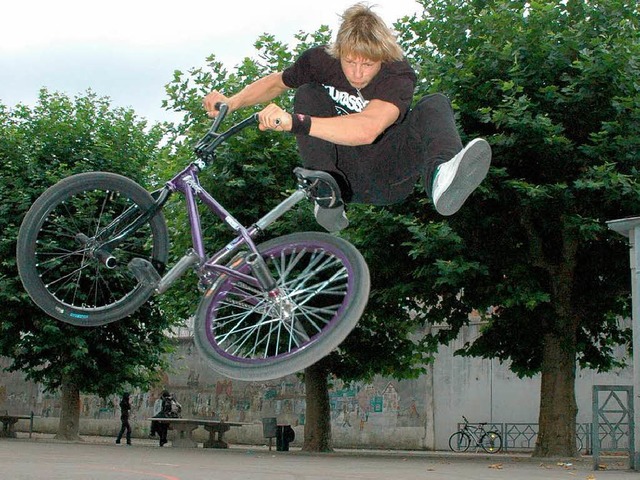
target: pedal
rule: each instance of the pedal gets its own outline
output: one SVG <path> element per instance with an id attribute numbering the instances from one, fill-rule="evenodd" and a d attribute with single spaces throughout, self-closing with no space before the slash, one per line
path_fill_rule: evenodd
<path id="1" fill-rule="evenodd" d="M 129 270 L 132 272 L 140 284 L 144 286 L 157 286 L 160 282 L 161 278 L 159 274 L 152 264 L 148 260 L 141 258 L 133 258 L 128 265 Z"/>

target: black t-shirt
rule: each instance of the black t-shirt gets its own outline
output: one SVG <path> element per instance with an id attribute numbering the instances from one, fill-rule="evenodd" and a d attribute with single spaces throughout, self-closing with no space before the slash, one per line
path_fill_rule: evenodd
<path id="1" fill-rule="evenodd" d="M 368 85 L 360 90 L 350 85 L 341 67 L 341 62 L 327 53 L 325 45 L 307 50 L 289 67 L 283 71 L 283 81 L 289 88 L 297 88 L 305 84 L 314 83 L 323 85 L 335 103 L 337 116 L 361 112 L 370 100 L 377 99 L 391 103 L 398 107 L 400 114 L 396 124 L 403 120 L 411 105 L 416 82 L 416 75 L 410 65 L 405 60 L 381 64 L 381 69 Z"/>

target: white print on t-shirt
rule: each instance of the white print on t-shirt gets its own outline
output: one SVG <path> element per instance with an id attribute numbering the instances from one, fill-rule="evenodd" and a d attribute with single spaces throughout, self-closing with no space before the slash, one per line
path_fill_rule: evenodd
<path id="1" fill-rule="evenodd" d="M 359 113 L 366 107 L 369 102 L 363 98 L 359 91 L 357 95 L 353 95 L 346 92 L 337 90 L 334 86 L 324 85 L 325 90 L 326 89 L 330 96 L 336 104 L 336 109 L 339 115 L 342 115 L 352 113 Z"/>

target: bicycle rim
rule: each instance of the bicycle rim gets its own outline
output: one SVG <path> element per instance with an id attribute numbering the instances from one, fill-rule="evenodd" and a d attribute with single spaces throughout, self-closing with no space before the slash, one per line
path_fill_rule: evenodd
<path id="1" fill-rule="evenodd" d="M 229 277 L 223 278 L 208 291 L 198 311 L 195 338 L 198 348 L 214 369 L 228 377 L 244 380 L 267 380 L 294 373 L 314 363 L 339 345 L 353 328 L 362 314 L 368 299 L 370 280 L 367 266 L 359 252 L 345 240 L 327 234 L 314 232 L 294 234 L 277 238 L 258 247 L 278 286 L 273 292 L 265 292 Z M 237 269 L 244 273 L 250 273 L 250 267 L 243 261 Z"/>
<path id="2" fill-rule="evenodd" d="M 118 235 L 125 225 L 115 226 L 108 238 L 97 240 L 102 230 L 132 206 L 147 208 L 153 201 L 148 192 L 131 180 L 116 174 L 101 172 L 93 172 L 73 176 L 63 180 L 50 188 L 35 202 L 22 223 L 18 238 L 17 256 L 20 275 L 26 290 L 37 305 L 54 318 L 79 326 L 95 326 L 115 321 L 130 314 L 146 301 L 152 292 L 152 287 L 141 285 L 127 267 L 129 261 L 134 258 L 144 258 L 160 268 L 166 263 L 168 244 L 166 226 L 162 215 L 158 214 L 129 237 L 121 241 L 109 253 L 98 249 L 100 242 Z M 110 256 L 110 266 L 105 265 L 105 255 Z"/>
<path id="3" fill-rule="evenodd" d="M 493 454 L 501 450 L 502 444 L 502 438 L 497 432 L 491 431 L 483 435 L 481 439 L 480 438 L 480 443 L 485 452 Z"/>

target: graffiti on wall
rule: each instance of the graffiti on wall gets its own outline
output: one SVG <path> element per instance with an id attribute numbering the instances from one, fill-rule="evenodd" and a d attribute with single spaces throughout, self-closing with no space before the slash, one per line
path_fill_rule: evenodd
<path id="1" fill-rule="evenodd" d="M 272 381 L 251 383 L 238 381 L 218 376 L 205 365 L 197 354 L 187 348 L 176 355 L 175 367 L 171 373 L 165 374 L 161 385 L 149 391 L 131 391 L 132 421 L 143 420 L 153 416 L 153 406 L 163 389 L 167 389 L 176 397 L 183 407 L 183 416 L 221 419 L 229 421 L 258 422 L 267 417 L 277 417 L 279 422 L 301 425 L 305 423 L 305 386 L 299 377 L 294 375 Z M 416 381 L 393 381 L 378 379 L 371 383 L 356 383 L 348 385 L 334 378 L 329 392 L 333 428 L 365 430 L 385 426 L 419 426 L 424 415 L 424 395 L 415 395 L 420 388 Z M 7 409 L 22 413 L 26 406 L 37 415 L 46 417 L 59 415 L 60 399 L 58 393 L 44 392 L 41 386 L 26 382 L 20 374 L 0 373 L 0 410 Z M 119 419 L 119 394 L 115 393 L 104 399 L 93 395 L 80 395 L 81 417 L 96 419 Z"/>
<path id="2" fill-rule="evenodd" d="M 392 382 L 382 380 L 368 384 L 359 383 L 332 389 L 330 395 L 332 418 L 332 426 L 340 428 L 356 428 L 363 432 L 370 425 L 375 428 L 382 424 L 389 426 L 420 426 L 421 416 L 418 409 L 424 406 L 418 404 L 415 395 L 401 393 L 403 382 Z M 340 384 L 338 380 L 333 384 Z"/>

